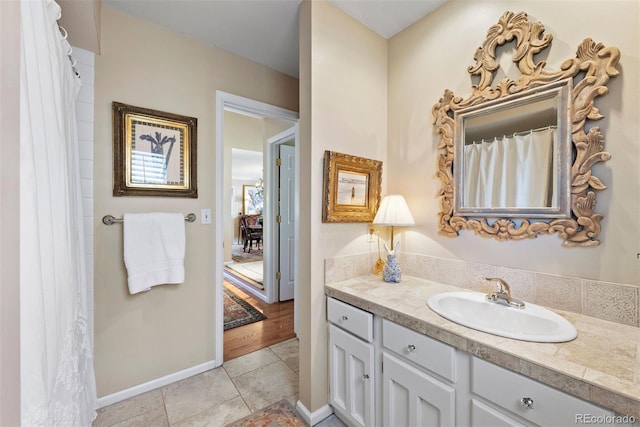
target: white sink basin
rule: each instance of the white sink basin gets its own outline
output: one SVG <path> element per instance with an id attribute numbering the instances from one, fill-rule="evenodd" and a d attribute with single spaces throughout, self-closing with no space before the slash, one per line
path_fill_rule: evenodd
<path id="1" fill-rule="evenodd" d="M 467 327 L 491 334 L 520 340 L 538 342 L 565 342 L 576 338 L 577 332 L 574 326 L 564 318 L 549 310 L 528 302 L 523 309 L 509 306 L 500 302 L 490 302 L 485 299 L 485 294 L 477 292 L 446 292 L 431 296 L 426 304 L 436 313 L 449 320 Z"/>

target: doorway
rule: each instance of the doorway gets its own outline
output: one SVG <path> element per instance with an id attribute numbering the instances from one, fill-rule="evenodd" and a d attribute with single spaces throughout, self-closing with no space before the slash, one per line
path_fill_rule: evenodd
<path id="1" fill-rule="evenodd" d="M 215 245 L 215 292 L 216 302 L 215 325 L 215 358 L 217 367 L 224 362 L 224 312 L 223 297 L 225 261 L 229 260 L 232 246 L 239 241 L 236 232 L 238 223 L 233 220 L 245 212 L 238 208 L 237 200 L 241 198 L 246 189 L 240 190 L 242 184 L 231 185 L 231 147 L 227 145 L 225 128 L 231 125 L 231 120 L 227 123 L 225 116 L 232 113 L 270 122 L 283 122 L 288 127 L 294 129 L 298 119 L 297 113 L 257 101 L 223 92 L 216 91 L 216 161 L 215 186 L 216 190 L 214 219 L 216 240 Z M 262 250 L 264 269 L 263 291 L 254 287 L 242 288 L 239 293 L 244 292 L 249 298 L 253 298 L 257 304 L 270 304 L 278 301 L 279 290 L 274 267 L 279 251 L 279 245 L 277 241 L 276 212 L 273 186 L 276 182 L 277 174 L 270 166 L 272 154 L 271 148 L 276 144 L 264 137 L 262 151 L 264 158 L 262 171 L 263 176 L 258 178 L 264 185 L 264 206 L 261 212 L 251 212 L 263 220 L 262 241 L 256 246 L 252 246 L 252 251 Z M 296 134 L 294 130 L 289 143 L 295 146 Z M 255 185 L 258 181 L 251 178 L 247 186 Z M 297 304 L 293 302 L 295 314 Z M 294 197 L 295 204 L 298 197 Z M 294 266 L 292 272 L 297 270 Z"/>

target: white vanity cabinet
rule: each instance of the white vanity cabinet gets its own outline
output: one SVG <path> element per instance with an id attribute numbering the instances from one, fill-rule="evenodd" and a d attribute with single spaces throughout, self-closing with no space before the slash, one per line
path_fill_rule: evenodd
<path id="1" fill-rule="evenodd" d="M 617 419 L 613 412 L 501 367 L 422 334 L 332 298 L 328 298 L 328 308 L 330 352 L 330 403 L 339 417 L 350 426 L 384 427 L 445 426 L 497 427 L 502 426 L 563 426 L 587 424 L 614 425 Z"/>
<path id="2" fill-rule="evenodd" d="M 375 376 L 373 333 L 373 315 L 357 308 L 333 299 L 329 298 L 327 309 L 329 323 L 330 404 L 342 419 L 352 426 L 372 427 L 375 422 Z"/>
<path id="3" fill-rule="evenodd" d="M 383 346 L 382 361 L 383 365 L 382 398 L 383 426 L 455 426 L 455 390 L 452 384 L 455 380 L 455 350 L 449 346 L 384 319 L 382 323 L 382 338 Z"/>

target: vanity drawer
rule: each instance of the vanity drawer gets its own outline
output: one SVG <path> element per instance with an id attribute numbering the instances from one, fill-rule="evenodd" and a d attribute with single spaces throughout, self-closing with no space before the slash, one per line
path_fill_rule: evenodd
<path id="1" fill-rule="evenodd" d="M 368 342 L 373 342 L 373 315 L 370 313 L 332 298 L 328 298 L 327 307 L 327 315 L 328 321 L 345 330 L 359 337 Z"/>
<path id="2" fill-rule="evenodd" d="M 402 357 L 415 363 L 455 383 L 455 348 L 422 334 L 416 332 L 387 320 L 383 318 L 383 346 Z"/>
<path id="3" fill-rule="evenodd" d="M 472 358 L 471 388 L 473 393 L 495 404 L 499 407 L 538 425 L 574 425 L 578 417 L 583 414 L 594 416 L 612 416 L 612 412 L 524 376 L 475 357 Z M 531 408 L 526 408 L 521 399 L 530 399 Z"/>

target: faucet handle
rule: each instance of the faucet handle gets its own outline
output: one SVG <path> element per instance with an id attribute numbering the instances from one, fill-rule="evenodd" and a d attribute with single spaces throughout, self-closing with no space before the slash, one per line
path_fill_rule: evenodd
<path id="1" fill-rule="evenodd" d="M 501 293 L 505 293 L 510 294 L 510 288 L 508 284 L 502 279 L 498 278 L 483 277 L 483 280 L 490 281 L 495 281 L 498 287 L 498 292 Z"/>
<path id="2" fill-rule="evenodd" d="M 522 301 L 511 297 L 510 286 L 503 280 L 499 278 L 489 278 L 483 277 L 484 280 L 491 281 L 495 281 L 498 287 L 498 291 L 486 295 L 486 300 L 495 302 L 499 300 L 503 300 L 510 306 L 521 308 L 525 308 L 525 303 Z"/>

